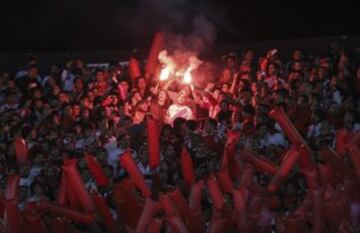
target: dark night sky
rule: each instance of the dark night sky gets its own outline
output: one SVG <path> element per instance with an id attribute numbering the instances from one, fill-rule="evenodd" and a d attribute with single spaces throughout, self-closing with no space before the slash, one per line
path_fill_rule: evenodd
<path id="1" fill-rule="evenodd" d="M 40 51 L 70 51 L 108 49 L 122 49 L 138 47 L 142 48 L 148 46 L 155 31 L 161 28 L 169 29 L 181 33 L 187 30 L 192 17 L 198 14 L 204 15 L 217 27 L 217 34 L 216 43 L 224 43 L 257 40 L 262 40 L 347 34 L 360 34 L 360 1 L 349 2 L 345 4 L 340 0 L 330 1 L 319 6 L 313 4 L 300 1 L 263 1 L 257 0 L 239 1 L 201 0 L 196 1 L 186 0 L 46 0 L 21 1 L 17 0 L 2 0 L 0 4 L 0 23 L 1 27 L 0 46 L 0 51 L 17 51 L 21 52 Z"/>

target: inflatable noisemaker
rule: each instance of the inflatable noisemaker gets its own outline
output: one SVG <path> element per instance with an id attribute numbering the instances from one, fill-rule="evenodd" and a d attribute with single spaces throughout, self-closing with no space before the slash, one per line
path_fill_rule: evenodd
<path id="1" fill-rule="evenodd" d="M 277 108 L 270 111 L 269 115 L 276 120 L 276 121 L 280 126 L 284 132 L 285 134 L 293 144 L 300 146 L 302 144 L 306 145 L 305 141 L 296 129 L 286 114 L 283 108 L 281 107 L 279 108 Z"/>
<path id="2" fill-rule="evenodd" d="M 67 189 L 66 178 L 64 173 L 62 173 L 60 182 L 60 186 L 57 195 L 57 203 L 62 205 L 66 205 L 68 200 L 67 197 Z"/>
<path id="3" fill-rule="evenodd" d="M 321 149 L 320 152 L 321 157 L 325 160 L 325 162 L 331 165 L 340 175 L 345 176 L 350 174 L 348 165 L 339 157 L 335 151 L 330 148 L 331 147 L 326 146 Z"/>
<path id="4" fill-rule="evenodd" d="M 315 189 L 310 191 L 312 194 L 314 218 L 313 221 L 313 225 L 314 233 L 319 233 L 324 232 L 325 228 L 324 217 L 324 189 L 322 188 L 318 188 L 320 189 Z"/>
<path id="5" fill-rule="evenodd" d="M 228 170 L 223 170 L 217 173 L 216 172 L 216 176 L 218 180 L 223 192 L 226 193 L 231 193 L 233 188 L 233 182 L 229 174 Z"/>
<path id="6" fill-rule="evenodd" d="M 336 180 L 334 180 L 334 172 L 332 166 L 327 164 L 319 164 L 319 166 L 318 170 L 321 183 L 322 186 L 325 186 L 332 183 L 336 182 Z"/>
<path id="7" fill-rule="evenodd" d="M 95 207 L 101 218 L 107 233 L 116 233 L 117 231 L 117 226 L 115 221 L 112 216 L 112 214 L 106 202 L 102 196 L 98 193 L 94 192 L 93 194 L 92 192 L 92 199 L 94 203 Z"/>
<path id="8" fill-rule="evenodd" d="M 316 167 L 311 168 L 313 169 L 307 170 L 302 170 L 303 175 L 304 174 L 307 185 L 310 190 L 312 190 L 320 188 L 320 179 L 319 174 Z"/>
<path id="9" fill-rule="evenodd" d="M 337 130 L 336 134 L 335 143 L 335 149 L 337 153 L 341 156 L 345 156 L 347 152 L 346 144 L 350 141 L 353 135 L 351 131 L 350 133 L 346 128 L 342 128 L 342 129 Z"/>
<path id="10" fill-rule="evenodd" d="M 250 163 L 251 164 L 258 170 L 262 172 L 268 173 L 273 175 L 276 174 L 277 170 L 277 166 L 267 159 L 258 155 L 252 151 L 249 150 L 245 148 L 243 148 L 240 153 L 245 161 Z"/>
<path id="11" fill-rule="evenodd" d="M 225 203 L 224 197 L 220 187 L 214 175 L 212 173 L 207 179 L 206 184 L 207 182 L 207 188 L 214 207 L 215 209 L 220 210 L 224 207 Z"/>
<path id="12" fill-rule="evenodd" d="M 191 156 L 186 148 L 185 147 L 182 149 L 180 161 L 181 159 L 181 165 L 184 182 L 188 184 L 193 184 L 191 183 L 195 182 L 195 176 L 194 172 L 193 163 Z"/>
<path id="13" fill-rule="evenodd" d="M 20 211 L 18 207 L 18 203 L 17 199 L 12 199 L 14 200 L 5 200 L 5 208 L 4 221 L 7 225 L 11 233 L 23 233 L 24 228 L 22 218 Z"/>
<path id="14" fill-rule="evenodd" d="M 62 167 L 64 172 L 66 176 L 66 180 L 69 186 L 67 186 L 67 190 L 72 189 L 76 195 L 76 196 L 80 203 L 83 210 L 88 213 L 91 213 L 95 211 L 95 208 L 90 196 L 88 192 L 77 168 L 75 163 L 71 162 L 70 164 L 64 165 Z"/>
<path id="15" fill-rule="evenodd" d="M 238 231 L 239 232 L 246 231 L 248 219 L 247 218 L 246 198 L 245 190 L 243 189 L 238 189 L 240 190 L 233 189 L 232 193 L 233 197 L 233 203 L 235 216 L 235 221 Z"/>
<path id="16" fill-rule="evenodd" d="M 160 195 L 159 201 L 160 199 L 161 206 L 166 216 L 166 219 L 169 225 L 172 230 L 172 232 L 176 232 L 183 233 L 188 232 L 188 231 L 183 221 L 180 216 L 179 212 L 176 209 L 171 201 L 167 195 Z"/>
<path id="17" fill-rule="evenodd" d="M 148 225 L 148 230 L 143 232 L 152 233 L 161 233 L 161 229 L 163 221 L 163 220 L 158 218 L 154 218 L 151 222 L 149 226 Z"/>
<path id="18" fill-rule="evenodd" d="M 132 182 L 130 178 L 126 178 L 115 184 L 114 193 L 116 207 L 118 215 L 118 222 L 122 222 L 126 224 L 130 229 L 135 230 L 136 229 L 141 213 L 143 209 L 142 203 L 139 202 L 137 195 Z"/>
<path id="19" fill-rule="evenodd" d="M 133 84 L 135 83 L 137 78 L 141 77 L 141 73 L 139 65 L 138 60 L 133 57 L 130 57 L 129 62 L 129 75 L 131 79 Z"/>
<path id="20" fill-rule="evenodd" d="M 164 46 L 164 34 L 160 32 L 157 32 L 154 37 L 152 44 L 152 46 L 149 52 L 149 54 L 147 58 L 145 69 L 145 73 L 147 78 L 154 74 L 158 63 L 158 57 L 160 52 L 163 48 Z"/>
<path id="21" fill-rule="evenodd" d="M 330 185 L 326 187 L 324 197 L 324 217 L 326 222 L 329 227 L 329 229 L 336 229 L 340 223 L 340 222 L 344 216 L 343 216 L 338 212 L 342 211 L 336 207 L 336 201 L 335 192 L 334 190 Z"/>
<path id="22" fill-rule="evenodd" d="M 349 155 L 351 161 L 354 168 L 355 168 L 355 172 L 358 178 L 360 178 L 360 150 L 358 146 L 354 143 L 352 143 L 348 145 Z"/>
<path id="23" fill-rule="evenodd" d="M 168 196 L 174 204 L 177 209 L 179 212 L 182 218 L 186 219 L 187 215 L 188 215 L 190 210 L 188 205 L 187 201 L 181 192 L 178 186 L 172 192 L 170 192 L 167 194 Z"/>
<path id="24" fill-rule="evenodd" d="M 18 175 L 9 175 L 7 178 L 7 183 L 5 195 L 5 199 L 10 200 L 14 200 L 18 198 L 19 196 L 19 188 L 20 176 Z"/>
<path id="25" fill-rule="evenodd" d="M 0 219 L 3 219 L 5 210 L 5 199 L 3 195 L 4 194 L 0 192 Z"/>
<path id="26" fill-rule="evenodd" d="M 249 184 L 253 181 L 252 179 L 254 175 L 254 169 L 251 165 L 247 165 L 244 167 L 244 171 L 242 176 L 240 180 L 239 188 L 244 188 L 248 187 Z"/>
<path id="27" fill-rule="evenodd" d="M 299 216 L 295 215 L 291 215 L 287 217 L 286 216 L 285 222 L 285 226 L 286 232 L 293 233 L 301 233 L 305 231 L 302 228 L 302 220 Z"/>
<path id="28" fill-rule="evenodd" d="M 309 149 L 306 143 L 302 137 L 296 129 L 290 120 L 287 116 L 282 107 L 274 109 L 269 113 L 271 117 L 275 119 L 280 126 L 284 132 L 285 134 L 292 143 L 298 146 L 304 145 L 305 149 L 307 153 L 302 156 L 301 155 L 300 161 L 302 169 L 303 168 L 308 168 L 312 167 L 312 162 L 310 158 Z"/>
<path id="29" fill-rule="evenodd" d="M 56 204 L 52 204 L 45 200 L 41 200 L 40 202 L 39 209 L 45 212 L 54 214 L 55 215 L 59 216 L 63 216 L 73 221 L 73 222 L 82 224 L 91 225 L 95 222 L 95 218 L 92 214 L 79 212 L 79 211 L 63 206 Z"/>
<path id="30" fill-rule="evenodd" d="M 31 211 L 27 210 L 24 211 L 24 215 L 26 226 L 26 231 L 24 232 L 33 233 L 33 232 L 40 233 L 46 233 L 47 231 L 45 226 L 41 218 L 41 215 L 39 214 L 32 213 Z"/>
<path id="31" fill-rule="evenodd" d="M 201 211 L 202 207 L 201 204 L 202 194 L 202 190 L 204 186 L 204 181 L 202 180 L 192 184 L 191 186 L 189 198 L 189 207 L 192 211 L 193 210 Z"/>
<path id="32" fill-rule="evenodd" d="M 201 211 L 193 210 L 191 210 L 188 214 L 188 215 L 185 221 L 186 225 L 188 229 L 189 233 L 193 233 L 204 232 L 205 224 L 205 222 Z"/>
<path id="33" fill-rule="evenodd" d="M 17 137 L 14 142 L 15 148 L 15 153 L 17 161 L 19 164 L 23 164 L 28 161 L 28 150 L 26 142 L 23 138 L 19 137 Z"/>
<path id="34" fill-rule="evenodd" d="M 349 222 L 345 219 L 343 219 L 340 224 L 338 228 L 338 233 L 355 233 L 354 229 L 351 226 Z"/>
<path id="35" fill-rule="evenodd" d="M 146 184 L 143 176 L 139 170 L 129 151 L 127 150 L 124 154 L 120 156 L 120 166 L 125 169 L 132 179 L 133 182 L 136 188 L 137 188 L 141 191 L 142 195 L 144 198 L 152 196 L 150 190 Z"/>
<path id="36" fill-rule="evenodd" d="M 298 146 L 294 145 L 292 145 L 282 160 L 278 170 L 271 180 L 267 187 L 270 192 L 274 192 L 278 190 L 281 184 L 286 178 L 295 165 L 301 155 L 301 151 L 299 150 Z"/>
<path id="37" fill-rule="evenodd" d="M 51 223 L 51 233 L 69 233 L 71 232 L 65 220 L 62 218 L 56 217 L 58 218 L 53 218 L 52 222 Z"/>
<path id="38" fill-rule="evenodd" d="M 159 133 L 160 128 L 158 122 L 154 119 L 150 117 L 146 117 L 147 127 L 147 133 L 149 160 L 149 166 L 154 169 L 158 167 L 160 162 L 160 141 L 159 139 L 160 135 L 160 131 Z"/>
<path id="39" fill-rule="evenodd" d="M 235 131 L 229 130 L 227 132 L 227 140 L 224 151 L 222 166 L 223 171 L 226 167 L 228 170 L 230 175 L 235 178 L 238 179 L 241 175 L 241 168 L 237 161 L 235 157 L 237 151 L 237 147 L 236 143 L 240 136 L 240 133 Z"/>
<path id="40" fill-rule="evenodd" d="M 101 165 L 95 157 L 87 153 L 86 152 L 84 157 L 87 163 L 89 170 L 98 186 L 103 187 L 107 186 L 109 182 L 108 178 L 107 178 Z"/>
<path id="41" fill-rule="evenodd" d="M 148 231 L 149 225 L 151 225 L 154 218 L 156 214 L 160 211 L 160 207 L 158 203 L 154 201 L 150 198 L 146 198 L 144 206 L 138 222 L 137 224 L 135 233 L 145 233 Z"/>
<path id="42" fill-rule="evenodd" d="M 233 232 L 232 225 L 232 215 L 231 211 L 225 208 L 223 210 L 219 210 L 213 209 L 213 211 L 209 228 L 208 232 L 211 233 L 222 233 Z"/>

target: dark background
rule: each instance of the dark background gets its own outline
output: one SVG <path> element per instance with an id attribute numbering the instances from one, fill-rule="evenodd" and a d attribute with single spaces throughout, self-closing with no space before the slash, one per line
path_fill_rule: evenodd
<path id="1" fill-rule="evenodd" d="M 90 51 L 114 49 L 144 48 L 149 47 L 154 32 L 160 29 L 174 31 L 180 33 L 186 32 L 191 19 L 198 14 L 205 15 L 215 26 L 217 30 L 216 44 L 222 44 L 245 41 L 259 41 L 279 39 L 342 35 L 353 35 L 360 34 L 360 1 L 345 2 L 337 0 L 325 2 L 315 6 L 315 0 L 311 2 L 297 1 L 264 1 L 256 0 L 240 1 L 200 0 L 196 1 L 184 0 L 37 0 L 30 1 L 9 0 L 2 0 L 0 4 L 0 23 L 1 27 L 0 42 L 0 50 L 4 52 L 55 52 Z"/>

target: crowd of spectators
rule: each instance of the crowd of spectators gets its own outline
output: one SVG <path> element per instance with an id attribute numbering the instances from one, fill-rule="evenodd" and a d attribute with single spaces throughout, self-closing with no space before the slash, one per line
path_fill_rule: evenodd
<path id="1" fill-rule="evenodd" d="M 191 85 L 184 84 L 174 77 L 160 83 L 157 77 L 141 76 L 132 81 L 124 67 L 113 65 L 106 69 L 90 69 L 80 60 L 69 61 L 66 65 L 52 65 L 48 72 L 39 69 L 36 59 L 31 59 L 24 69 L 19 70 L 16 74 L 10 74 L 5 71 L 0 72 L 0 189 L 5 191 L 7 177 L 12 174 L 20 174 L 20 186 L 19 209 L 25 208 L 28 201 L 38 201 L 42 197 L 54 202 L 60 187 L 61 167 L 66 159 L 76 158 L 79 171 L 88 191 L 97 190 L 106 199 L 113 216 L 117 216 L 116 206 L 111 198 L 115 185 L 128 175 L 120 165 L 119 159 L 126 150 L 130 150 L 133 158 L 156 199 L 157 195 L 178 186 L 186 197 L 189 191 L 183 179 L 180 158 L 182 148 L 187 148 L 193 161 L 196 180 L 201 180 L 220 170 L 229 131 L 238 131 L 241 135 L 236 143 L 237 149 L 246 148 L 266 158 L 275 164 L 279 164 L 282 157 L 292 144 L 277 123 L 269 115 L 270 110 L 282 107 L 296 128 L 313 152 L 312 159 L 315 163 L 323 163 L 315 153 L 324 146 L 335 148 L 337 131 L 341 129 L 356 133 L 360 131 L 360 64 L 355 64 L 352 51 L 347 51 L 338 44 L 322 55 L 310 57 L 302 49 L 295 49 L 289 59 L 282 57 L 280 51 L 272 49 L 262 55 L 249 50 L 240 54 L 230 53 L 222 57 L 222 66 L 220 72 L 214 73 L 205 83 L 197 83 L 195 74 Z M 295 170 L 275 196 L 279 203 L 274 207 L 270 208 L 270 212 L 286 215 L 295 209 L 304 198 L 308 189 L 305 179 L 299 170 Z M 149 167 L 146 120 L 147 116 L 161 122 L 160 145 L 160 165 L 155 170 Z M 110 182 L 106 187 L 98 187 L 91 174 L 84 158 L 85 151 L 96 157 Z M 18 137 L 23 138 L 27 144 L 29 161 L 23 164 L 16 162 L 14 139 Z M 261 187 L 265 187 L 271 178 L 266 172 L 256 171 L 252 179 Z M 208 223 L 211 218 L 211 202 L 205 194 L 203 203 L 204 215 Z M 97 227 L 74 226 L 85 232 L 93 232 L 101 230 L 101 224 Z M 276 226 L 275 216 L 268 225 Z M 233 177 L 234 185 L 240 181 Z"/>

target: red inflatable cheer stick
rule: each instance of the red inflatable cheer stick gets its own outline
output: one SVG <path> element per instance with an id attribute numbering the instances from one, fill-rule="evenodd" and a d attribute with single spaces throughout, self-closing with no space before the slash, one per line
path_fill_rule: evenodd
<path id="1" fill-rule="evenodd" d="M 98 193 L 94 192 L 93 194 L 92 192 L 92 199 L 95 205 L 95 207 L 98 213 L 99 213 L 107 233 L 116 233 L 117 231 L 117 226 L 115 221 L 112 216 L 112 214 L 106 202 L 102 196 Z"/>
<path id="2" fill-rule="evenodd" d="M 168 196 L 174 204 L 177 209 L 179 212 L 182 218 L 186 219 L 188 215 L 190 210 L 188 205 L 187 201 L 181 192 L 178 186 L 177 188 L 176 186 L 175 190 L 172 191 L 167 194 Z"/>
<path id="3" fill-rule="evenodd" d="M 11 233 L 22 233 L 24 232 L 24 228 L 22 218 L 20 211 L 18 207 L 18 203 L 17 199 L 12 199 L 14 200 L 5 200 L 5 207 L 4 222 L 8 224 L 7 225 Z"/>
<path id="4" fill-rule="evenodd" d="M 345 176 L 350 175 L 349 168 L 345 162 L 339 157 L 335 151 L 330 148 L 331 147 L 326 146 L 321 149 L 320 152 L 321 157 L 337 171 L 340 175 Z"/>
<path id="5" fill-rule="evenodd" d="M 307 153 L 304 153 L 300 158 L 301 167 L 304 168 L 308 169 L 312 167 L 312 162 L 310 158 L 310 154 L 309 149 L 306 143 L 287 116 L 282 107 L 274 109 L 270 112 L 270 116 L 275 119 L 291 142 L 296 145 L 299 146 L 303 145 L 306 147 L 304 148 Z"/>
<path id="6" fill-rule="evenodd" d="M 244 160 L 248 162 L 254 166 L 257 170 L 268 173 L 273 175 L 276 174 L 277 170 L 276 166 L 270 161 L 265 158 L 260 156 L 249 150 L 245 148 L 244 148 L 240 151 L 240 155 L 242 155 Z"/>
<path id="7" fill-rule="evenodd" d="M 150 198 L 146 198 L 144 207 L 141 214 L 140 218 L 137 225 L 135 233 L 145 233 L 148 231 L 149 227 L 152 223 L 153 219 L 158 212 L 160 211 L 160 204 L 154 201 Z"/>
<path id="8" fill-rule="evenodd" d="M 85 159 L 87 163 L 89 169 L 98 186 L 103 187 L 107 186 L 109 182 L 108 178 L 107 178 L 101 165 L 95 157 L 87 153 L 85 153 Z"/>
<path id="9" fill-rule="evenodd" d="M 355 168 L 355 172 L 358 178 L 360 178 L 360 150 L 358 146 L 354 143 L 352 143 L 348 145 L 349 152 L 349 156 L 353 166 Z"/>
<path id="10" fill-rule="evenodd" d="M 18 199 L 19 195 L 19 188 L 20 176 L 18 175 L 9 175 L 7 178 L 7 183 L 5 195 L 5 199 L 9 200 L 13 200 Z"/>
<path id="11" fill-rule="evenodd" d="M 247 217 L 246 198 L 245 190 L 243 189 L 238 190 L 234 189 L 233 190 L 232 194 L 233 196 L 234 205 L 235 217 L 235 221 L 238 231 L 239 232 L 246 231 L 247 221 L 248 223 Z"/>
<path id="12" fill-rule="evenodd" d="M 25 210 L 24 214 L 26 226 L 26 231 L 24 232 L 31 233 L 35 232 L 38 233 L 46 233 L 47 231 L 45 226 L 41 218 L 41 216 L 40 214 L 32 213 L 31 211 L 27 210 Z"/>
<path id="13" fill-rule="evenodd" d="M 164 45 L 164 34 L 160 32 L 157 32 L 154 37 L 151 49 L 150 49 L 146 64 L 145 71 L 146 77 L 148 78 L 152 76 L 155 72 L 158 62 L 158 57 L 161 50 L 163 49 Z"/>
<path id="14" fill-rule="evenodd" d="M 137 188 L 141 191 L 142 195 L 144 198 L 152 196 L 149 188 L 146 184 L 143 176 L 139 170 L 135 162 L 131 156 L 130 151 L 127 150 L 124 154 L 120 156 L 120 166 L 125 169 L 132 179 L 133 182 L 136 187 Z"/>
<path id="15" fill-rule="evenodd" d="M 17 137 L 14 142 L 15 148 L 15 153 L 17 161 L 19 164 L 23 164 L 28 161 L 28 150 L 26 142 L 23 138 L 19 137 Z"/>
<path id="16" fill-rule="evenodd" d="M 76 223 L 84 224 L 89 225 L 93 224 L 95 222 L 95 218 L 92 214 L 88 214 L 82 213 L 76 210 L 63 206 L 61 206 L 57 204 L 52 204 L 45 200 L 41 200 L 40 202 L 39 209 L 45 212 L 53 213 L 54 214 L 60 216 L 64 216 Z"/>
<path id="17" fill-rule="evenodd" d="M 95 208 L 93 203 L 83 181 L 77 168 L 75 163 L 71 161 L 71 163 L 64 165 L 63 166 L 63 172 L 65 173 L 67 181 L 69 184 L 69 188 L 71 187 L 76 195 L 76 196 L 81 204 L 83 210 L 88 213 L 91 213 L 95 211 Z"/>
<path id="18" fill-rule="evenodd" d="M 166 218 L 167 221 L 172 230 L 172 232 L 183 233 L 187 233 L 188 231 L 183 221 L 180 217 L 180 215 L 167 195 L 160 195 L 160 200 L 159 198 L 163 211 L 165 212 Z"/>
<path id="19" fill-rule="evenodd" d="M 288 151 L 285 156 L 282 160 L 280 166 L 275 175 L 271 180 L 267 187 L 270 192 L 274 192 L 277 191 L 281 183 L 285 180 L 289 173 L 291 171 L 301 155 L 301 151 L 299 150 L 298 146 L 294 145 L 292 145 L 290 149 Z"/>
<path id="20" fill-rule="evenodd" d="M 181 164 L 182 172 L 184 180 L 187 184 L 192 184 L 194 181 L 195 183 L 195 176 L 194 172 L 193 163 L 191 156 L 188 152 L 186 148 L 183 148 L 181 154 Z"/>
<path id="21" fill-rule="evenodd" d="M 135 85 L 137 77 L 138 78 L 141 77 L 141 73 L 138 60 L 133 57 L 130 57 L 129 62 L 129 75 L 131 79 L 133 85 L 134 83 Z"/>
<path id="22" fill-rule="evenodd" d="M 163 221 L 163 219 L 155 218 L 151 221 L 151 222 L 149 226 L 148 225 L 148 229 L 147 233 L 161 233 L 161 229 Z"/>
<path id="23" fill-rule="evenodd" d="M 159 139 L 160 135 L 159 129 L 159 125 L 157 121 L 151 117 L 147 117 L 146 119 L 147 125 L 147 132 L 148 136 L 147 138 L 148 142 L 149 158 L 149 166 L 154 169 L 155 168 L 159 166 L 160 160 L 160 143 Z"/>
<path id="24" fill-rule="evenodd" d="M 68 201 L 67 196 L 68 195 L 67 192 L 66 177 L 64 173 L 62 173 L 59 190 L 57 194 L 57 203 L 62 205 L 66 205 Z"/>
<path id="25" fill-rule="evenodd" d="M 209 194 L 213 204 L 213 207 L 218 210 L 224 209 L 223 208 L 225 204 L 225 200 L 223 194 L 219 185 L 214 175 L 212 173 L 207 179 L 207 186 Z"/>

